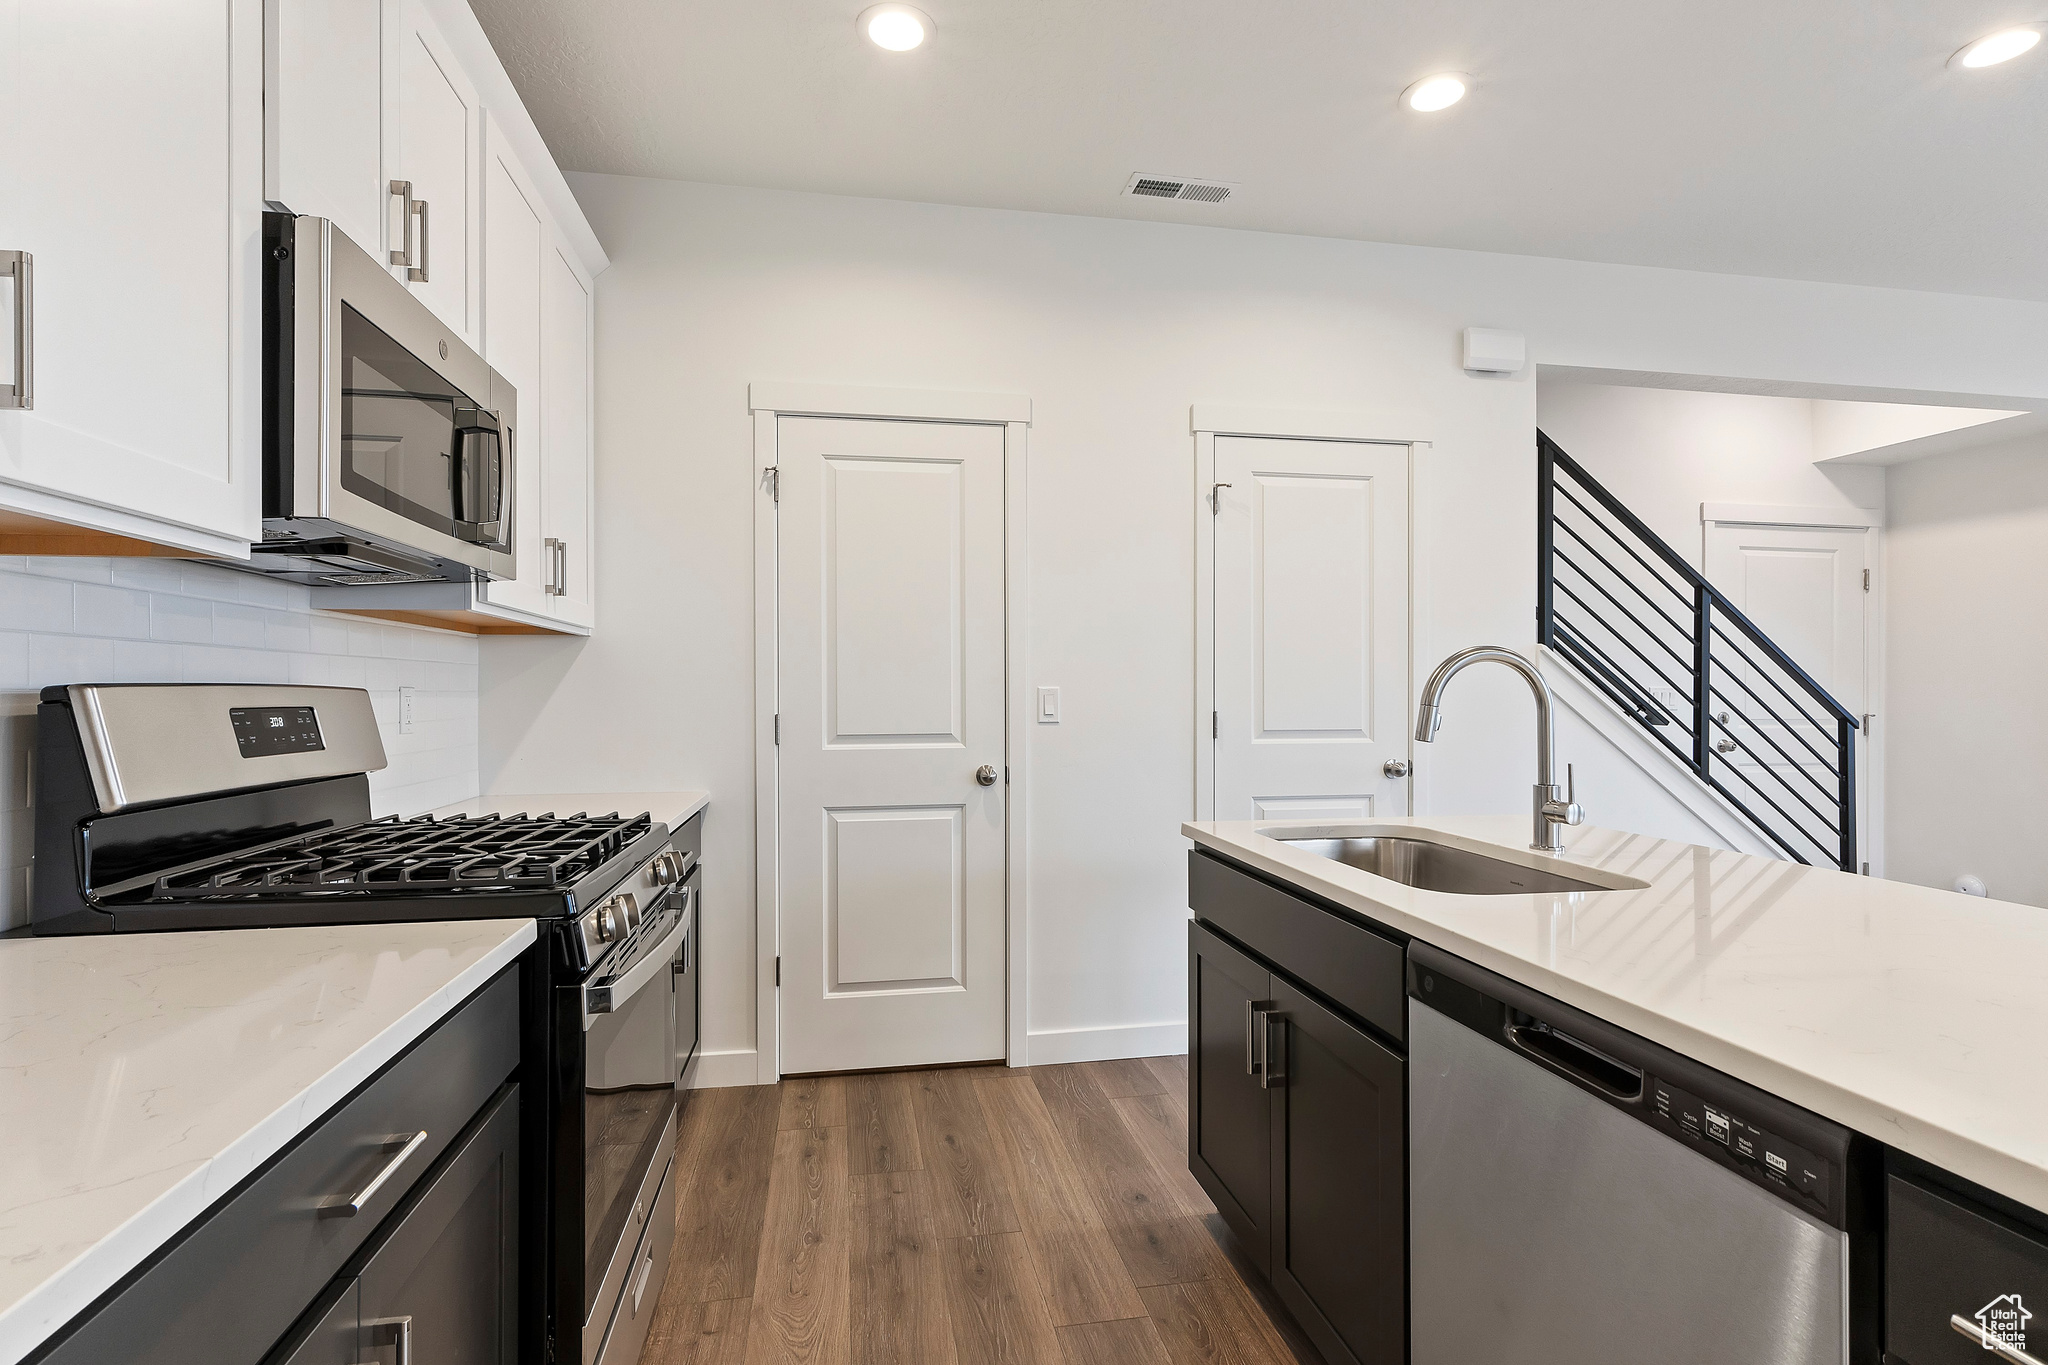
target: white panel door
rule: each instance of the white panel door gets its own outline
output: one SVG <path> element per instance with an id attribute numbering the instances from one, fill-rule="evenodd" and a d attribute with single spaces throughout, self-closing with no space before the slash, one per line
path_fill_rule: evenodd
<path id="1" fill-rule="evenodd" d="M 542 536 L 558 545 L 550 611 L 558 619 L 585 626 L 594 625 L 594 551 L 591 381 L 593 304 L 591 284 L 563 243 L 556 239 L 544 249 L 542 279 L 542 378 L 543 410 L 541 480 Z"/>
<path id="2" fill-rule="evenodd" d="M 1860 528 L 1709 524 L 1705 532 L 1707 578 L 1849 713 L 1860 717 L 1867 707 L 1866 611 L 1870 532 Z M 1835 722 L 1796 687 L 1789 699 L 1717 642 L 1714 712 L 1729 715 L 1729 728 L 1714 730 L 1721 758 L 1738 769 L 1769 768 L 1771 776 L 1751 774 L 1783 809 L 1782 817 L 1755 799 L 1747 802 L 1775 826 L 1788 819 L 1820 838 L 1811 842 L 1830 860 L 1837 854 L 1820 822 L 1839 795 L 1839 776 L 1824 762 L 1836 741 Z M 1870 786 L 1859 779 L 1859 804 L 1868 810 Z M 1739 780 L 1731 784 L 1746 799 L 1755 790 Z"/>
<path id="3" fill-rule="evenodd" d="M 1218 436 L 1215 440 L 1214 539 L 1214 819 L 1347 819 L 1410 813 L 1406 779 L 1386 776 L 1384 764 L 1409 755 L 1409 449 L 1406 445 Z"/>
<path id="4" fill-rule="evenodd" d="M 165 0 L 141 5 L 100 0 L 10 0 L 0 4 L 0 101 L 8 134 L 0 190 L 0 250 L 29 252 L 33 260 L 32 411 L 0 411 L 0 479 L 238 539 L 252 539 L 260 529 L 260 469 L 255 428 L 242 426 L 255 411 L 261 192 L 260 141 L 236 136 L 243 127 L 260 133 L 260 88 L 236 85 L 239 73 L 260 79 L 261 9 L 251 0 Z M 0 384 L 14 379 L 14 294 L 0 282 Z"/>
<path id="5" fill-rule="evenodd" d="M 398 151 L 392 179 L 410 182 L 413 197 L 427 207 L 413 222 L 414 264 L 427 278 L 415 279 L 407 266 L 393 265 L 393 271 L 447 324 L 480 350 L 478 261 L 481 119 L 477 95 L 418 0 L 405 0 L 398 55 Z M 388 201 L 390 245 L 400 250 L 407 236 L 401 200 L 395 196 Z"/>
<path id="6" fill-rule="evenodd" d="M 793 1074 L 996 1059 L 1005 1054 L 1004 458 L 1001 426 L 784 417 L 777 428 L 778 786 L 780 1069 Z M 993 786 L 976 781 L 983 764 L 995 771 Z"/>
<path id="7" fill-rule="evenodd" d="M 383 174 L 384 0 L 265 0 L 264 146 L 266 199 L 279 209 L 331 219 L 353 242 L 377 259 L 384 259 L 386 178 Z"/>
<path id="8" fill-rule="evenodd" d="M 492 582 L 483 591 L 490 602 L 536 613 L 548 612 L 551 565 L 543 547 L 542 465 L 547 457 L 545 396 L 542 378 L 542 276 L 548 233 L 521 169 L 503 146 L 492 123 L 483 180 L 484 358 L 515 387 L 517 402 L 513 440 L 513 536 L 516 577 Z"/>

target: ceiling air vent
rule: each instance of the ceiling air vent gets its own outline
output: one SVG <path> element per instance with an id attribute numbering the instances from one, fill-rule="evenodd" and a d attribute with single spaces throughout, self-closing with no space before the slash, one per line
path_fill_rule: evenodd
<path id="1" fill-rule="evenodd" d="M 1134 174 L 1127 183 L 1123 193 L 1128 196 L 1213 204 L 1220 204 L 1230 199 L 1238 188 L 1235 183 L 1200 180 L 1190 178 Z"/>

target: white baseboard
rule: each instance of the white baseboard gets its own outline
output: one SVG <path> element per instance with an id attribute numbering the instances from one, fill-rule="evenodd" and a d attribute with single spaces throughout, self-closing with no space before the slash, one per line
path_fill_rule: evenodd
<path id="1" fill-rule="evenodd" d="M 723 1051 L 703 1051 L 699 1056 L 691 1088 L 720 1088 L 758 1084 L 756 1067 L 758 1050 L 752 1048 Z"/>
<path id="2" fill-rule="evenodd" d="M 1147 1024 L 1102 1026 L 1075 1029 L 1032 1031 L 1027 1036 L 1026 1066 L 1180 1054 L 1187 1050 L 1187 1022 L 1183 1020 Z"/>

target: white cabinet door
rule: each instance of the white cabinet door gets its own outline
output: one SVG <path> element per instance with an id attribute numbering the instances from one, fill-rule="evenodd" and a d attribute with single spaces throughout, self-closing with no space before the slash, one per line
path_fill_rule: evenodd
<path id="1" fill-rule="evenodd" d="M 27 251 L 33 259 L 33 409 L 0 411 L 0 481 L 241 541 L 257 535 L 260 512 L 256 346 L 260 345 L 261 11 L 258 0 L 0 0 L 0 102 L 12 107 L 5 189 L 0 192 L 0 250 Z M 9 504 L 52 510 L 28 496 L 9 494 Z"/>
<path id="2" fill-rule="evenodd" d="M 1214 585 L 1214 819 L 1357 819 L 1409 813 L 1407 782 L 1386 774 L 1386 761 L 1409 757 L 1409 449 L 1406 445 L 1218 436 L 1215 440 Z"/>
<path id="3" fill-rule="evenodd" d="M 564 621 L 587 626 L 594 620 L 592 491 L 591 328 L 593 317 L 591 287 L 562 244 L 554 242 L 545 253 L 542 286 L 543 349 L 542 354 L 542 515 L 545 540 L 556 543 L 553 614 Z"/>
<path id="4" fill-rule="evenodd" d="M 387 200 L 389 243 L 394 253 L 411 244 L 409 263 L 391 267 L 436 314 L 470 344 L 481 349 L 479 279 L 481 114 L 474 86 L 455 61 L 431 18 L 416 0 L 402 3 L 397 62 L 397 150 L 391 180 L 409 183 L 414 212 L 405 213 L 405 200 L 395 193 Z"/>
<path id="5" fill-rule="evenodd" d="M 296 214 L 326 217 L 373 257 L 384 260 L 387 196 L 383 141 L 385 30 L 385 0 L 265 0 L 264 195 L 273 207 Z"/>
<path id="6" fill-rule="evenodd" d="M 542 462 L 547 458 L 542 369 L 542 272 L 548 234 L 526 175 L 504 146 L 493 123 L 486 141 L 483 208 L 484 358 L 513 385 L 518 395 L 512 444 L 514 460 L 513 512 L 516 577 L 489 583 L 483 594 L 490 603 L 544 615 L 550 608 L 548 556 L 543 551 Z"/>

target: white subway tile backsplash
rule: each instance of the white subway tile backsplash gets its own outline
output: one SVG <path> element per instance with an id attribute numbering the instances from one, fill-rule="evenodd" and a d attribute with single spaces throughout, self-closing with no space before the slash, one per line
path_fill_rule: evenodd
<path id="1" fill-rule="evenodd" d="M 477 720 L 478 643 L 473 637 L 315 613 L 306 589 L 199 563 L 165 559 L 0 559 L 0 930 L 26 922 L 33 814 L 26 810 L 37 690 L 44 685 L 83 682 L 285 682 L 369 688 L 387 752 L 388 767 L 370 777 L 376 814 L 411 814 L 473 796 L 478 789 Z M 402 736 L 397 732 L 397 688 L 415 688 L 415 731 Z"/>

